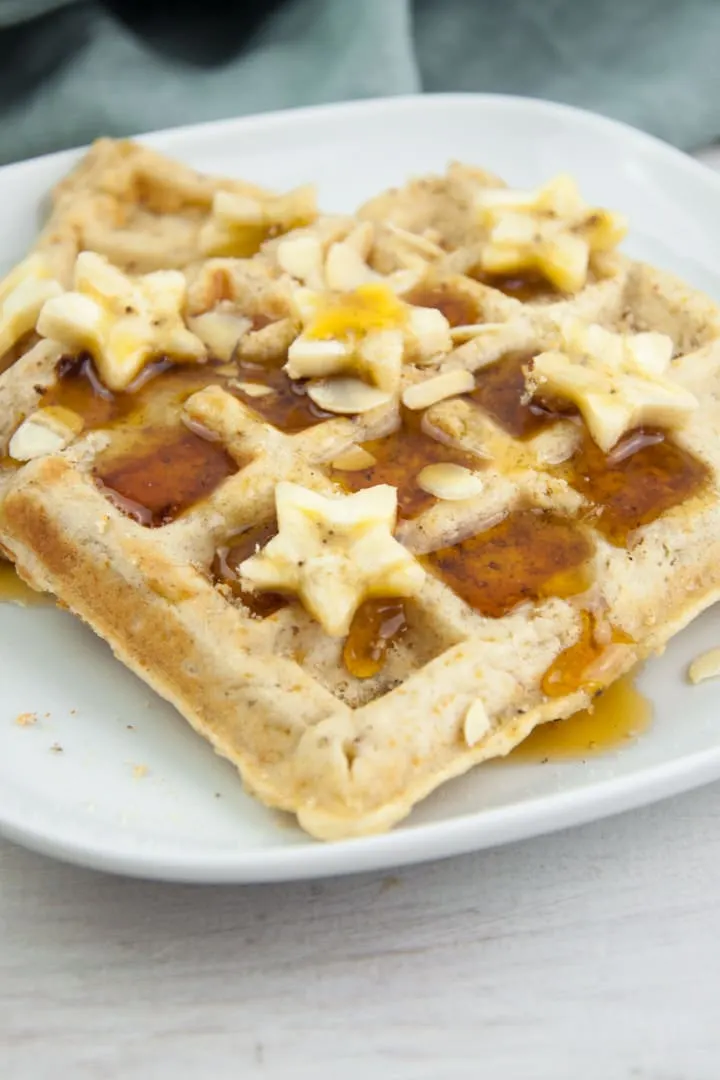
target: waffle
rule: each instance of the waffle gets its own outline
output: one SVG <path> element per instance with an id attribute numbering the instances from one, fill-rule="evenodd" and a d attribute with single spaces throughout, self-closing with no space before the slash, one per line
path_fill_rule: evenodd
<path id="1" fill-rule="evenodd" d="M 51 194 L 51 211 L 35 247 L 50 259 L 55 274 L 65 285 L 70 283 L 75 258 L 82 249 L 99 252 L 123 269 L 137 273 L 183 266 L 223 251 L 222 237 L 212 231 L 213 208 L 219 193 L 265 204 L 273 195 L 264 189 L 244 181 L 205 176 L 140 144 L 125 140 L 99 139 L 70 174 L 57 185 Z M 271 231 L 263 222 L 256 222 L 256 229 L 248 228 L 245 253 L 253 255 Z M 292 225 L 314 215 L 311 195 L 305 191 L 300 192 L 300 213 Z"/>
<path id="2" fill-rule="evenodd" d="M 720 595 L 720 440 L 720 316 L 711 301 L 664 273 L 611 252 L 591 260 L 586 285 L 569 296 L 531 282 L 530 294 L 472 269 L 484 233 L 470 234 L 468 185 L 499 186 L 491 175 L 454 165 L 446 177 L 417 182 L 365 205 L 356 218 L 323 218 L 267 242 L 253 258 L 188 259 L 183 319 L 206 362 L 152 362 L 129 388 L 106 389 L 88 355 L 42 334 L 42 327 L 64 325 L 47 305 L 38 322 L 41 334 L 0 376 L 1 542 L 25 580 L 56 595 L 110 644 L 118 658 L 173 704 L 202 736 L 239 769 L 246 787 L 267 805 L 292 813 L 316 838 L 332 839 L 387 830 L 439 784 L 513 748 L 538 724 L 569 716 L 667 640 Z M 564 357 L 595 342 L 598 348 L 654 348 L 674 391 L 652 370 L 652 402 L 628 397 L 620 438 L 601 448 L 610 420 L 591 395 L 561 394 Z M 355 319 L 368 308 L 385 347 L 353 357 L 315 347 L 312 320 Z M 309 543 L 339 544 L 355 513 L 363 524 L 345 558 L 360 600 L 354 609 L 346 579 L 308 578 Z M 20 432 L 42 412 L 48 444 L 19 458 Z M 354 306 L 338 315 L 337 282 L 352 293 Z M 338 510 L 335 525 L 313 532 L 313 517 Z M 657 412 L 673 430 L 652 426 Z"/>

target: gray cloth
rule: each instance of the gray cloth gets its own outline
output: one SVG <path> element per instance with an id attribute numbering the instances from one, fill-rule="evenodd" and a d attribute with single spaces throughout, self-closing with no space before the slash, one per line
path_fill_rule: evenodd
<path id="1" fill-rule="evenodd" d="M 164 24 L 161 15 L 152 34 L 135 33 L 103 6 L 90 0 L 0 0 L 0 44 L 4 63 L 0 73 L 0 161 L 10 161 L 85 142 L 101 134 L 124 135 L 165 127 L 298 105 L 421 91 L 481 90 L 524 94 L 575 103 L 627 121 L 689 150 L 710 142 L 720 134 L 720 76 L 716 56 L 720 32 L 720 2 L 711 0 L 519 0 L 290 0 L 276 8 L 250 34 L 217 63 L 200 63 L 162 47 Z M 175 30 L 174 4 L 165 4 L 168 33 Z M 216 5 L 207 18 L 223 18 Z"/>

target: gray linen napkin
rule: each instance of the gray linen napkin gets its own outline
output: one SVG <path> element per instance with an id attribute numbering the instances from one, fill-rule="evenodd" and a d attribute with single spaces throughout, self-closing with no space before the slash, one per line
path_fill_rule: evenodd
<path id="1" fill-rule="evenodd" d="M 334 0 L 298 0 L 252 5 L 254 21 L 233 19 L 241 10 L 230 3 L 198 2 L 189 18 L 178 3 L 75 0 L 0 0 L 0 116 L 0 161 L 6 162 L 85 142 L 100 134 L 122 135 L 170 126 L 297 105 L 427 90 L 478 90 L 520 93 L 576 103 L 631 122 L 689 150 L 708 143 L 720 133 L 720 69 L 715 58 L 720 34 L 720 5 L 714 0 L 592 0 Z"/>

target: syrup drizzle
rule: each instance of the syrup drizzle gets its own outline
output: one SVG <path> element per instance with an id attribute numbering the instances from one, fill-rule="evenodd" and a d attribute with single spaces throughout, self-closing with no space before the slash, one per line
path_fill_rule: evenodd
<path id="1" fill-rule="evenodd" d="M 600 755 L 622 747 L 642 734 L 649 728 L 652 718 L 652 705 L 636 687 L 632 675 L 625 675 L 613 683 L 596 698 L 591 707 L 564 719 L 546 723 L 539 726 L 507 756 L 510 761 L 541 762 L 584 758 Z"/>

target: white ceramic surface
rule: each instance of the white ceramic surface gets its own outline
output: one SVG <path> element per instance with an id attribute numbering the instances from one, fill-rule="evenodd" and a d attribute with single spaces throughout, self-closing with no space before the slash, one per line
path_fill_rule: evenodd
<path id="1" fill-rule="evenodd" d="M 0 606 L 2 681 L 0 695 L 0 830 L 12 840 L 68 860 L 133 875 L 204 882 L 282 880 L 382 868 L 505 843 L 640 805 L 720 776 L 720 714 L 716 706 L 717 683 L 690 688 L 683 679 L 688 660 L 720 640 L 720 622 L 711 611 L 673 641 L 663 657 L 647 665 L 639 684 L 656 706 L 653 728 L 631 747 L 589 760 L 546 764 L 492 763 L 442 788 L 390 835 L 328 845 L 313 843 L 283 817 L 266 810 L 245 795 L 233 769 L 192 733 L 178 715 L 114 660 L 108 648 L 68 614 L 57 610 Z M 282 188 L 309 180 L 319 181 L 321 204 L 330 210 L 349 210 L 367 196 L 412 174 L 441 169 L 451 157 L 484 164 L 517 185 L 534 185 L 561 169 L 574 173 L 588 199 L 626 212 L 633 226 L 627 250 L 679 273 L 720 300 L 716 237 L 720 236 L 720 178 L 686 156 L 626 126 L 566 106 L 503 96 L 445 95 L 329 106 L 181 129 L 149 137 L 146 141 L 199 167 Z M 42 198 L 77 156 L 69 152 L 0 169 L 0 227 L 4 241 L 2 260 L 9 266 L 32 239 Z M 35 726 L 19 727 L 14 718 L 28 710 L 39 715 Z"/>

